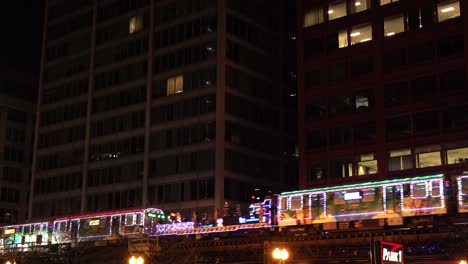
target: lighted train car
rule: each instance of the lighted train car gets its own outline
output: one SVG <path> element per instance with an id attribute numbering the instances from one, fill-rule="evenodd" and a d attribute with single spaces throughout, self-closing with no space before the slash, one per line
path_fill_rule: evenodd
<path id="1" fill-rule="evenodd" d="M 371 219 L 389 218 L 389 222 L 401 223 L 403 217 L 422 215 L 434 215 L 447 213 L 444 191 L 444 179 L 442 174 L 428 176 L 361 183 L 281 193 L 278 198 L 278 226 L 340 222 Z"/>
<path id="2" fill-rule="evenodd" d="M 47 245 L 50 237 L 49 222 L 41 222 L 39 223 L 30 223 L 26 224 L 18 225 L 5 226 L 1 228 L 0 241 L 0 249 L 14 248 L 18 248 L 20 247 L 26 250 L 29 246 L 34 245 L 36 246 L 41 245 Z"/>
<path id="3" fill-rule="evenodd" d="M 118 211 L 73 216 L 69 217 L 61 217 L 54 220 L 53 227 L 53 232 L 52 243 L 62 243 L 87 240 L 108 239 L 112 239 L 124 236 L 138 235 L 143 232 L 146 226 L 152 226 L 154 222 L 158 222 L 158 217 L 164 215 L 162 210 L 154 208 L 148 208 L 146 209 L 134 209 Z"/>
<path id="4" fill-rule="evenodd" d="M 468 175 L 465 175 L 457 177 L 457 185 L 458 189 L 457 192 L 458 210 L 460 213 L 464 213 L 468 212 Z"/>

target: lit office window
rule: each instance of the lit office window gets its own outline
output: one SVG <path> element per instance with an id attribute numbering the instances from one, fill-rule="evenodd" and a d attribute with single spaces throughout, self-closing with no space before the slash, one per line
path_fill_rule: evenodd
<path id="1" fill-rule="evenodd" d="M 460 5 L 458 0 L 454 1 L 446 1 L 439 4 L 437 8 L 438 20 L 440 22 L 460 16 Z"/>
<path id="2" fill-rule="evenodd" d="M 347 15 L 346 8 L 346 1 L 342 0 L 341 1 L 337 1 L 329 4 L 327 14 L 328 12 L 328 20 L 333 20 L 338 18 L 343 17 Z"/>
<path id="3" fill-rule="evenodd" d="M 338 33 L 338 46 L 339 48 L 343 48 L 348 46 L 348 34 L 347 30 L 340 30 Z"/>
<path id="4" fill-rule="evenodd" d="M 167 96 L 176 94 L 184 92 L 183 91 L 183 76 L 181 75 L 173 77 L 167 79 Z"/>
<path id="5" fill-rule="evenodd" d="M 380 0 L 380 5 L 384 5 L 389 4 L 394 2 L 398 2 L 400 0 Z"/>
<path id="6" fill-rule="evenodd" d="M 357 175 L 363 175 L 374 174 L 378 173 L 377 161 L 373 153 L 369 154 L 363 155 L 358 155 L 357 160 L 355 164 L 356 174 Z"/>
<path id="7" fill-rule="evenodd" d="M 432 146 L 428 146 L 418 147 L 415 149 L 416 159 L 416 167 L 419 168 L 431 167 L 436 166 L 440 166 L 442 163 L 441 158 L 440 145 L 434 145 Z"/>
<path id="8" fill-rule="evenodd" d="M 353 45 L 360 43 L 365 42 L 372 40 L 372 26 L 369 24 L 364 24 L 366 25 L 361 25 L 353 27 L 350 33 L 350 44 Z"/>
<path id="9" fill-rule="evenodd" d="M 401 170 L 412 169 L 413 167 L 413 158 L 411 154 L 411 150 L 409 149 L 401 149 L 399 150 L 394 150 L 390 151 L 389 155 L 388 164 L 388 170 L 391 171 L 397 171 Z"/>
<path id="10" fill-rule="evenodd" d="M 364 11 L 370 8 L 371 2 L 370 4 L 370 0 L 352 0 L 350 3 L 350 12 L 352 13 L 356 13 Z"/>
<path id="11" fill-rule="evenodd" d="M 304 27 L 308 27 L 310 26 L 319 24 L 324 22 L 323 9 L 324 8 L 317 8 L 309 11 L 304 15 Z"/>
<path id="12" fill-rule="evenodd" d="M 143 17 L 141 16 L 134 16 L 130 18 L 129 23 L 129 34 L 133 34 L 139 32 L 143 27 Z"/>
<path id="13" fill-rule="evenodd" d="M 463 142 L 461 143 L 455 143 L 449 144 L 447 145 L 446 158 L 446 163 L 449 164 L 468 163 L 468 142 Z"/>
<path id="14" fill-rule="evenodd" d="M 404 19 L 403 15 L 398 15 L 400 16 L 385 19 L 384 24 L 384 34 L 386 37 L 390 37 L 397 34 L 405 31 L 404 23 Z"/>

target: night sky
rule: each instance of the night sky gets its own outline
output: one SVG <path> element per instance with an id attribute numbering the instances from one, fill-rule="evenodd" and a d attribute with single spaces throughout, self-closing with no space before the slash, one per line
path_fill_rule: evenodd
<path id="1" fill-rule="evenodd" d="M 1 3 L 1 13 L 0 20 L 2 27 L 0 46 L 0 67 L 7 68 L 28 72 L 37 76 L 39 72 L 43 22 L 44 0 L 8 0 Z"/>

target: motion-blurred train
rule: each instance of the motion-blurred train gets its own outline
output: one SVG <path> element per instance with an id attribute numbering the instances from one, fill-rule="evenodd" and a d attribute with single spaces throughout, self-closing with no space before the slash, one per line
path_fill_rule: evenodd
<path id="1" fill-rule="evenodd" d="M 401 179 L 394 179 L 294 191 L 268 196 L 251 204 L 249 214 L 245 216 L 238 215 L 234 223 L 218 219 L 211 225 L 204 225 L 193 221 L 185 222 L 173 216 L 166 216 L 162 210 L 156 208 L 136 209 L 55 218 L 50 221 L 0 227 L 0 251 L 19 248 L 26 250 L 32 246 L 36 246 L 86 241 L 109 240 L 125 237 L 202 234 L 233 231 L 242 229 L 265 228 L 304 225 L 318 225 L 323 228 L 334 229 L 337 224 L 370 220 L 378 220 L 381 226 L 396 226 L 404 224 L 404 219 L 426 216 L 447 214 L 449 201 L 456 202 L 458 213 L 468 213 L 468 174 L 448 179 L 441 174 Z"/>

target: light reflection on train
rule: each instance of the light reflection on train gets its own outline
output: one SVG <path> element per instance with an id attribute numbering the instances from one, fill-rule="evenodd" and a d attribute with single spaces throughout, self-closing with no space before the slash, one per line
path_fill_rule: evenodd
<path id="1" fill-rule="evenodd" d="M 233 231 L 242 229 L 267 228 L 274 226 L 285 226 L 311 224 L 326 224 L 374 219 L 385 219 L 382 225 L 402 225 L 405 217 L 447 214 L 447 200 L 452 199 L 457 202 L 458 213 L 468 213 L 468 175 L 455 177 L 453 197 L 447 196 L 447 188 L 452 183 L 441 174 L 434 175 L 401 179 L 395 179 L 289 192 L 285 192 L 276 196 L 268 196 L 251 204 L 248 215 L 244 216 L 239 215 L 240 210 L 235 214 L 227 215 L 209 225 L 192 221 L 184 222 L 176 212 L 166 216 L 162 210 L 156 208 L 134 209 L 56 218 L 50 221 L 0 227 L 0 250 L 17 249 L 27 250 L 31 246 L 43 246 L 52 244 L 115 239 L 126 237 L 202 234 Z"/>

